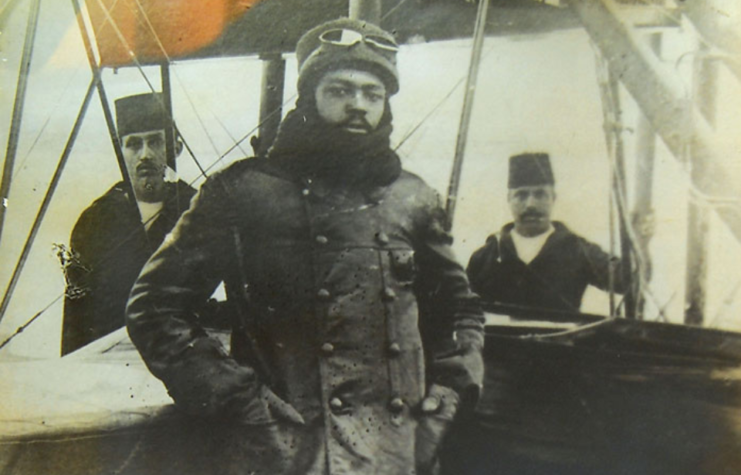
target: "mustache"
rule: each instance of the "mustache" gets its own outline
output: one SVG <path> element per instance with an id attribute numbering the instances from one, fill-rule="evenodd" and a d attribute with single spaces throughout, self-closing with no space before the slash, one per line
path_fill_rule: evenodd
<path id="1" fill-rule="evenodd" d="M 153 162 L 149 161 L 145 161 L 140 163 L 136 166 L 136 171 L 155 171 L 164 170 L 164 166 L 160 166 Z"/>
<path id="2" fill-rule="evenodd" d="M 354 112 L 352 111 L 348 113 L 348 118 L 345 120 L 338 124 L 338 126 L 343 128 L 348 126 L 356 128 L 359 127 L 364 129 L 369 132 L 371 132 L 372 128 L 370 124 L 367 120 L 364 112 Z"/>
<path id="3" fill-rule="evenodd" d="M 540 212 L 533 210 L 528 210 L 523 213 L 522 212 L 521 218 L 525 219 L 530 218 L 540 218 L 544 216 L 544 214 Z"/>

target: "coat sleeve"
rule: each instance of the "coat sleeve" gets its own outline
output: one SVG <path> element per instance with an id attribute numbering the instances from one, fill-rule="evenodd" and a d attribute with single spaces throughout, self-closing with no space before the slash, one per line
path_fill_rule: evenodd
<path id="1" fill-rule="evenodd" d="M 425 343 L 428 363 L 428 377 L 430 382 L 453 388 L 459 393 L 465 406 L 475 405 L 483 383 L 483 363 L 482 359 L 484 319 L 478 296 L 471 291 L 465 271 L 455 258 L 451 246 L 453 238 L 447 230 L 447 218 L 436 194 L 430 201 L 421 223 L 415 248 L 419 273 L 418 282 L 418 292 L 420 308 L 420 326 Z"/>
<path id="2" fill-rule="evenodd" d="M 610 291 L 610 268 L 612 262 L 612 284 L 616 293 L 625 293 L 628 289 L 630 284 L 623 276 L 623 265 L 621 259 L 610 255 L 597 245 L 579 237 L 579 244 L 588 283 L 602 290 L 606 291 Z"/>
<path id="3" fill-rule="evenodd" d="M 499 256 L 499 250 L 498 241 L 496 235 L 491 235 L 487 240 L 485 245 L 473 253 L 469 261 L 466 271 L 472 290 L 485 299 L 490 292 L 486 285 L 489 275 Z"/>
<path id="4" fill-rule="evenodd" d="M 202 415 L 222 414 L 253 400 L 259 387 L 254 369 L 237 363 L 215 338 L 209 337 L 199 324 L 195 310 L 204 303 L 224 277 L 228 262 L 234 258 L 234 245 L 229 236 L 234 221 L 232 201 L 228 199 L 219 179 L 212 179 L 205 183 L 187 211 L 181 218 L 171 233 L 146 264 L 132 290 L 127 309 L 127 327 L 132 340 L 152 373 L 163 381 L 178 406 L 193 414 Z"/>

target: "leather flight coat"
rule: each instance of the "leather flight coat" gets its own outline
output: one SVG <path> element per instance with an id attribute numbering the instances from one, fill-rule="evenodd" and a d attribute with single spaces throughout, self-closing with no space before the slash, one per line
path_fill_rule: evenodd
<path id="1" fill-rule="evenodd" d="M 483 317 L 462 267 L 454 261 L 438 195 L 419 178 L 405 171 L 387 187 L 328 187 L 277 169 L 265 158 L 241 161 L 207 181 L 162 247 L 150 259 L 134 287 L 127 310 L 129 333 L 153 374 L 162 379 L 177 405 L 193 414 L 213 417 L 224 428 L 214 473 L 305 474 L 420 474 L 432 468 L 431 455 L 458 405 L 473 405 L 482 384 Z M 210 295 L 222 279 L 226 283 L 228 299 L 236 303 L 230 355 L 198 326 L 197 316 L 188 310 Z M 438 413 L 422 415 L 419 405 L 430 389 L 443 400 Z"/>

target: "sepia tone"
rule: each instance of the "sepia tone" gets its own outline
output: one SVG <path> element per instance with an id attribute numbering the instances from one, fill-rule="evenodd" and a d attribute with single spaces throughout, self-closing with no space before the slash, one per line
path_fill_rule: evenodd
<path id="1" fill-rule="evenodd" d="M 208 176 L 268 148 L 283 117 L 296 106 L 298 66 L 294 50 L 300 35 L 318 23 L 349 15 L 378 23 L 398 40 L 399 92 L 390 99 L 393 116 L 391 143 L 403 166 L 439 192 L 448 211 L 457 260 L 464 268 L 475 251 L 512 219 L 508 198 L 508 157 L 525 152 L 548 153 L 555 180 L 554 220 L 629 263 L 635 290 L 627 296 L 590 287 L 577 311 L 563 313 L 483 303 L 486 317 L 485 382 L 476 413 L 460 421 L 443 446 L 442 473 L 738 473 L 741 469 L 740 385 L 741 237 L 741 140 L 736 130 L 741 103 L 739 26 L 741 7 L 727 0 L 492 0 L 487 6 L 463 0 L 358 0 L 171 2 L 172 10 L 144 0 L 64 2 L 7 0 L 0 5 L 1 91 L 0 139 L 6 146 L 0 243 L 0 280 L 3 290 L 0 331 L 0 473 L 204 473 L 251 469 L 213 462 L 214 454 L 239 459 L 219 445 L 237 433 L 180 415 L 162 383 L 150 374 L 123 327 L 62 358 L 60 352 L 64 299 L 70 295 L 63 266 L 74 224 L 89 205 L 122 179 L 100 97 L 103 90 L 111 114 L 116 98 L 169 89 L 173 116 L 186 147 L 166 177 L 200 188 Z M 89 38 L 103 88 L 96 88 L 82 30 Z M 213 296 L 217 302 L 227 298 L 221 286 Z M 227 331 L 213 331 L 215 339 L 228 340 Z M 31 61 L 24 79 L 24 57 Z"/>

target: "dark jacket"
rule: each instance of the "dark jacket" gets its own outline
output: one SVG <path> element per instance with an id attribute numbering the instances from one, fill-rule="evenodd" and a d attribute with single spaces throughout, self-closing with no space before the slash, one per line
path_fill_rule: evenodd
<path id="1" fill-rule="evenodd" d="M 122 182 L 115 185 L 82 213 L 72 232 L 70 245 L 72 257 L 66 268 L 67 289 L 65 298 L 62 339 L 62 355 L 67 354 L 125 325 L 125 308 L 130 290 L 143 265 L 161 243 L 195 194 L 195 190 L 183 182 L 168 184 L 167 195 L 161 211 L 146 232 L 133 203 Z"/>
<path id="2" fill-rule="evenodd" d="M 599 246 L 576 235 L 560 222 L 554 222 L 555 231 L 547 240 L 540 252 L 529 264 L 525 264 L 517 255 L 511 235 L 514 225 L 510 223 L 502 228 L 501 232 L 490 236 L 485 245 L 472 255 L 467 270 L 472 288 L 484 301 L 569 311 L 579 311 L 586 287 L 591 284 L 603 290 L 610 290 L 610 260 L 614 265 L 614 290 L 622 294 L 627 288 L 622 279 L 621 262 L 602 250 Z"/>
<path id="3" fill-rule="evenodd" d="M 322 186 L 320 181 L 303 182 L 261 159 L 244 160 L 207 181 L 169 239 L 149 261 L 133 289 L 127 313 L 129 332 L 151 371 L 164 382 L 179 407 L 194 414 L 227 418 L 234 425 L 218 425 L 239 434 L 213 458 L 224 463 L 214 473 L 305 474 L 415 474 L 415 458 L 438 442 L 438 428 L 452 418 L 459 394 L 471 404 L 479 390 L 483 375 L 481 357 L 483 317 L 461 266 L 454 260 L 437 195 L 420 178 L 405 172 L 389 185 L 365 189 Z M 229 299 L 238 303 L 230 355 L 203 332 L 188 309 L 209 295 L 220 281 L 225 280 Z M 445 397 L 440 414 L 422 418 L 418 405 L 433 382 Z M 301 416 L 303 423 L 292 423 L 275 410 L 276 394 Z"/>

